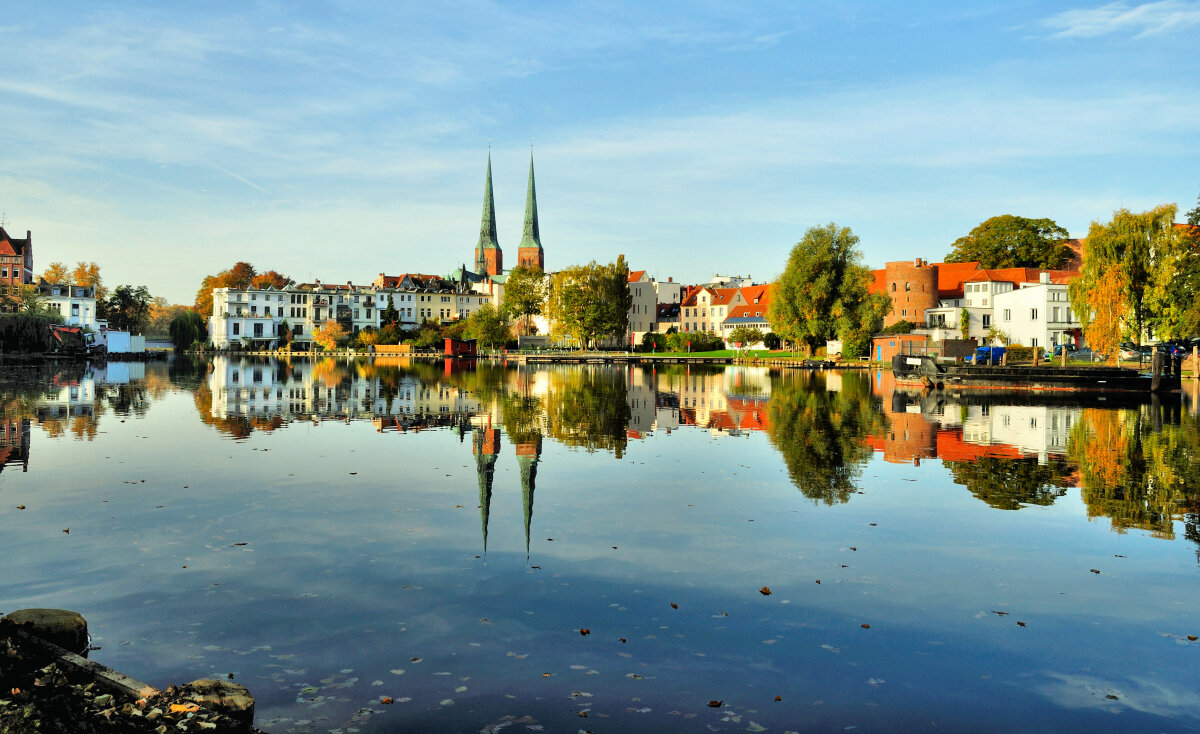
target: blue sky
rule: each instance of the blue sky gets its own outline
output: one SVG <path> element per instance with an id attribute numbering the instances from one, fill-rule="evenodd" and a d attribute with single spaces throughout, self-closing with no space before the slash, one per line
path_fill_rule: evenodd
<path id="1" fill-rule="evenodd" d="M 202 277 L 242 259 L 302 279 L 367 282 L 381 272 L 447 272 L 473 257 L 490 138 L 500 241 L 511 263 L 520 238 L 530 140 L 535 144 L 541 232 L 549 270 L 625 254 L 633 268 L 691 283 L 729 272 L 772 280 L 807 227 L 834 221 L 858 233 L 867 264 L 918 257 L 936 260 L 979 221 L 1003 213 L 1052 218 L 1077 236 L 1119 208 L 1143 209 L 1170 201 L 1190 210 L 1200 193 L 1200 1 L 1104 3 L 1073 2 L 446 3 L 359 2 L 11 3 L 0 24 L 0 210 L 10 233 L 33 231 L 38 271 L 51 261 L 97 260 L 108 285 L 143 284 L 174 302 L 190 303 Z"/>

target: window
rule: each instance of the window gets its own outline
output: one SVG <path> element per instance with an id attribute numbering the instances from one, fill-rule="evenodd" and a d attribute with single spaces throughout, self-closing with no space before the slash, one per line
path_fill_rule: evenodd
<path id="1" fill-rule="evenodd" d="M 905 282 L 905 292 L 907 292 L 911 291 L 911 287 L 909 282 Z"/>
<path id="2" fill-rule="evenodd" d="M 240 335 L 240 324 L 235 322 L 232 326 L 232 335 L 236 336 Z"/>
<path id="3" fill-rule="evenodd" d="M 1038 320 L 1038 310 L 1035 308 L 1030 308 L 1030 320 Z"/>
<path id="4" fill-rule="evenodd" d="M 1057 322 L 1059 321 L 1060 311 L 1059 307 L 1054 307 L 1052 310 L 1052 321 Z"/>
<path id="5" fill-rule="evenodd" d="M 991 322 L 991 314 L 983 314 L 982 317 L 982 327 L 986 329 L 986 328 L 990 328 Z"/>
<path id="6" fill-rule="evenodd" d="M 1038 346 L 1038 342 L 1037 338 L 1031 338 L 1030 341 L 1030 346 L 1032 347 L 1036 347 Z"/>
<path id="7" fill-rule="evenodd" d="M 896 292 L 897 290 L 897 285 L 896 283 L 892 283 L 892 287 L 891 288 L 892 292 Z"/>
<path id="8" fill-rule="evenodd" d="M 1003 320 L 1007 322 L 1011 320 L 1011 309 L 1003 309 Z"/>
<path id="9" fill-rule="evenodd" d="M 903 309 L 902 312 L 902 316 L 907 316 L 907 309 Z"/>

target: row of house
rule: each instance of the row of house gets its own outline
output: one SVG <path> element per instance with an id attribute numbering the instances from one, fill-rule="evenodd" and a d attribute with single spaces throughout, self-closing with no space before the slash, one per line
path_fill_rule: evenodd
<path id="1" fill-rule="evenodd" d="M 890 262 L 875 272 L 871 292 L 886 292 L 893 301 L 893 310 L 884 320 L 885 327 L 903 320 L 918 324 L 918 330 L 933 340 L 974 338 L 980 341 L 1000 337 L 1009 343 L 1050 348 L 1056 345 L 1082 346 L 1082 325 L 1071 307 L 1068 291 L 1068 283 L 1080 273 L 1074 269 L 1053 270 L 1026 268 L 984 269 L 978 262 L 933 264 L 919 259 L 912 261 Z"/>

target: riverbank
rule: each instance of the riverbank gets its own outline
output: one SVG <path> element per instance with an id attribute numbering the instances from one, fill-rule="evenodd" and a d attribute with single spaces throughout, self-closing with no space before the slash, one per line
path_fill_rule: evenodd
<path id="1" fill-rule="evenodd" d="M 0 622 L 0 734 L 27 734 L 53 732 L 80 732 L 84 734 L 163 734 L 169 732 L 213 732 L 235 734 L 262 734 L 252 726 L 253 700 L 244 688 L 220 681 L 197 681 L 160 690 L 76 655 L 5 617 Z M 230 707 L 222 705 L 234 695 L 241 697 Z"/>

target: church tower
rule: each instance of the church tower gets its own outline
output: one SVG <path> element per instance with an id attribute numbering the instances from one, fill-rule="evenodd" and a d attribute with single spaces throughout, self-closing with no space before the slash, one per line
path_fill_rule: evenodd
<path id="1" fill-rule="evenodd" d="M 489 150 L 480 234 L 475 253 L 475 272 L 485 275 L 499 275 L 503 272 L 502 252 L 498 243 L 496 219 L 493 197 L 491 157 Z"/>
<path id="2" fill-rule="evenodd" d="M 531 151 L 523 234 L 518 251 L 518 266 L 535 266 L 544 271 L 545 267 L 544 258 L 544 251 L 541 244 L 538 221 L 534 172 L 533 156 Z"/>

